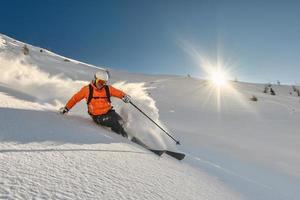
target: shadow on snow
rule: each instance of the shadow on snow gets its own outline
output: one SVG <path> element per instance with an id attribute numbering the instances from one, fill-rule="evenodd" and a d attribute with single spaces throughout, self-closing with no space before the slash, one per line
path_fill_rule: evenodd
<path id="1" fill-rule="evenodd" d="M 105 143 L 103 144 L 122 142 L 126 142 L 127 140 L 97 125 L 90 119 L 77 116 L 63 116 L 54 112 L 46 111 L 26 110 L 6 108 L 0 108 L 0 140 L 3 142 L 30 143 L 35 142 L 49 142 L 62 143 L 85 144 L 90 144 Z"/>

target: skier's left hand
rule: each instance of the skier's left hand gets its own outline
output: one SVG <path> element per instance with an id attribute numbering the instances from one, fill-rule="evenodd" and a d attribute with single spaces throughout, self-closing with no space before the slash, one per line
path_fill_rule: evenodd
<path id="1" fill-rule="evenodd" d="M 130 96 L 125 94 L 123 98 L 122 99 L 125 103 L 129 103 L 131 101 L 131 97 Z"/>
<path id="2" fill-rule="evenodd" d="M 67 109 L 69 108 L 63 107 L 59 109 L 59 113 L 64 115 L 65 114 L 70 110 Z"/>

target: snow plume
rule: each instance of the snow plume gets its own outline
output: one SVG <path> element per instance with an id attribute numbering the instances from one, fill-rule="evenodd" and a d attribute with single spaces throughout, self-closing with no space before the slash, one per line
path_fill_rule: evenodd
<path id="1" fill-rule="evenodd" d="M 70 79 L 63 74 L 59 74 L 52 76 L 48 73 L 42 70 L 37 66 L 29 63 L 26 57 L 22 55 L 15 59 L 11 59 L 6 56 L 0 54 L 0 85 L 6 87 L 8 92 L 1 104 L 5 107 L 13 107 L 15 106 L 8 102 L 12 102 L 12 98 L 18 99 L 21 101 L 13 101 L 16 103 L 15 108 L 19 107 L 24 109 L 24 106 L 29 109 L 55 109 L 55 110 L 64 105 L 67 100 L 84 85 L 89 83 L 85 81 L 79 81 Z M 125 104 L 120 100 L 112 98 L 114 107 L 124 120 L 126 129 L 131 136 L 138 135 L 146 143 L 150 146 L 164 148 L 165 146 L 163 134 L 156 126 L 132 106 L 129 104 Z M 145 86 L 145 83 L 131 83 L 119 82 L 114 84 L 115 87 L 120 89 L 131 96 L 134 103 L 155 121 L 160 124 L 158 110 L 153 99 L 149 95 L 146 90 L 150 89 Z"/>
<path id="2" fill-rule="evenodd" d="M 26 95 L 34 97 L 36 102 L 38 103 L 51 105 L 57 108 L 63 105 L 68 97 L 69 97 L 79 89 L 82 86 L 87 83 L 83 81 L 75 81 L 71 79 L 64 77 L 63 74 L 52 76 L 48 73 L 41 70 L 35 65 L 29 64 L 26 62 L 26 58 L 22 56 L 16 59 L 10 59 L 4 55 L 0 55 L 0 83 L 4 84 L 11 89 L 24 93 Z"/>
<path id="3" fill-rule="evenodd" d="M 125 104 L 117 100 L 113 102 L 115 110 L 121 115 L 125 122 L 126 131 L 132 136 L 138 135 L 138 138 L 142 139 L 145 143 L 152 147 L 161 148 L 165 148 L 166 146 L 163 136 L 162 131 L 148 119 L 144 116 L 130 104 Z M 132 102 L 145 112 L 152 119 L 160 124 L 159 119 L 158 108 L 156 107 L 154 99 L 152 99 L 147 91 L 147 90 L 151 88 L 146 88 L 145 83 L 134 83 L 118 82 L 112 85 L 123 91 L 131 96 Z"/>

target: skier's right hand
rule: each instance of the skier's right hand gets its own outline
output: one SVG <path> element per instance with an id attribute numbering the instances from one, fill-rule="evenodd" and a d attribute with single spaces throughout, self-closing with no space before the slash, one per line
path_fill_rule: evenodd
<path id="1" fill-rule="evenodd" d="M 69 109 L 65 107 L 63 107 L 59 109 L 59 113 L 63 115 L 67 113 L 68 113 Z"/>

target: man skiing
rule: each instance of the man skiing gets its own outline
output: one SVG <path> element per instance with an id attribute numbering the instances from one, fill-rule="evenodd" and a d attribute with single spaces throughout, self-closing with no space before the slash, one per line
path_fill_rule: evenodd
<path id="1" fill-rule="evenodd" d="M 73 106 L 84 98 L 86 99 L 88 108 L 88 112 L 94 121 L 96 123 L 103 126 L 110 127 L 112 131 L 125 137 L 127 137 L 127 134 L 124 129 L 122 125 L 122 119 L 118 113 L 116 113 L 111 104 L 110 98 L 111 96 L 116 97 L 122 99 L 126 103 L 130 103 L 130 96 L 126 94 L 122 91 L 117 89 L 110 85 L 106 84 L 108 80 L 108 73 L 105 71 L 98 71 L 94 76 L 94 78 L 89 85 L 84 86 L 83 88 L 71 97 L 71 99 L 67 102 L 66 106 L 61 108 L 59 112 L 62 114 L 66 114 Z"/>

